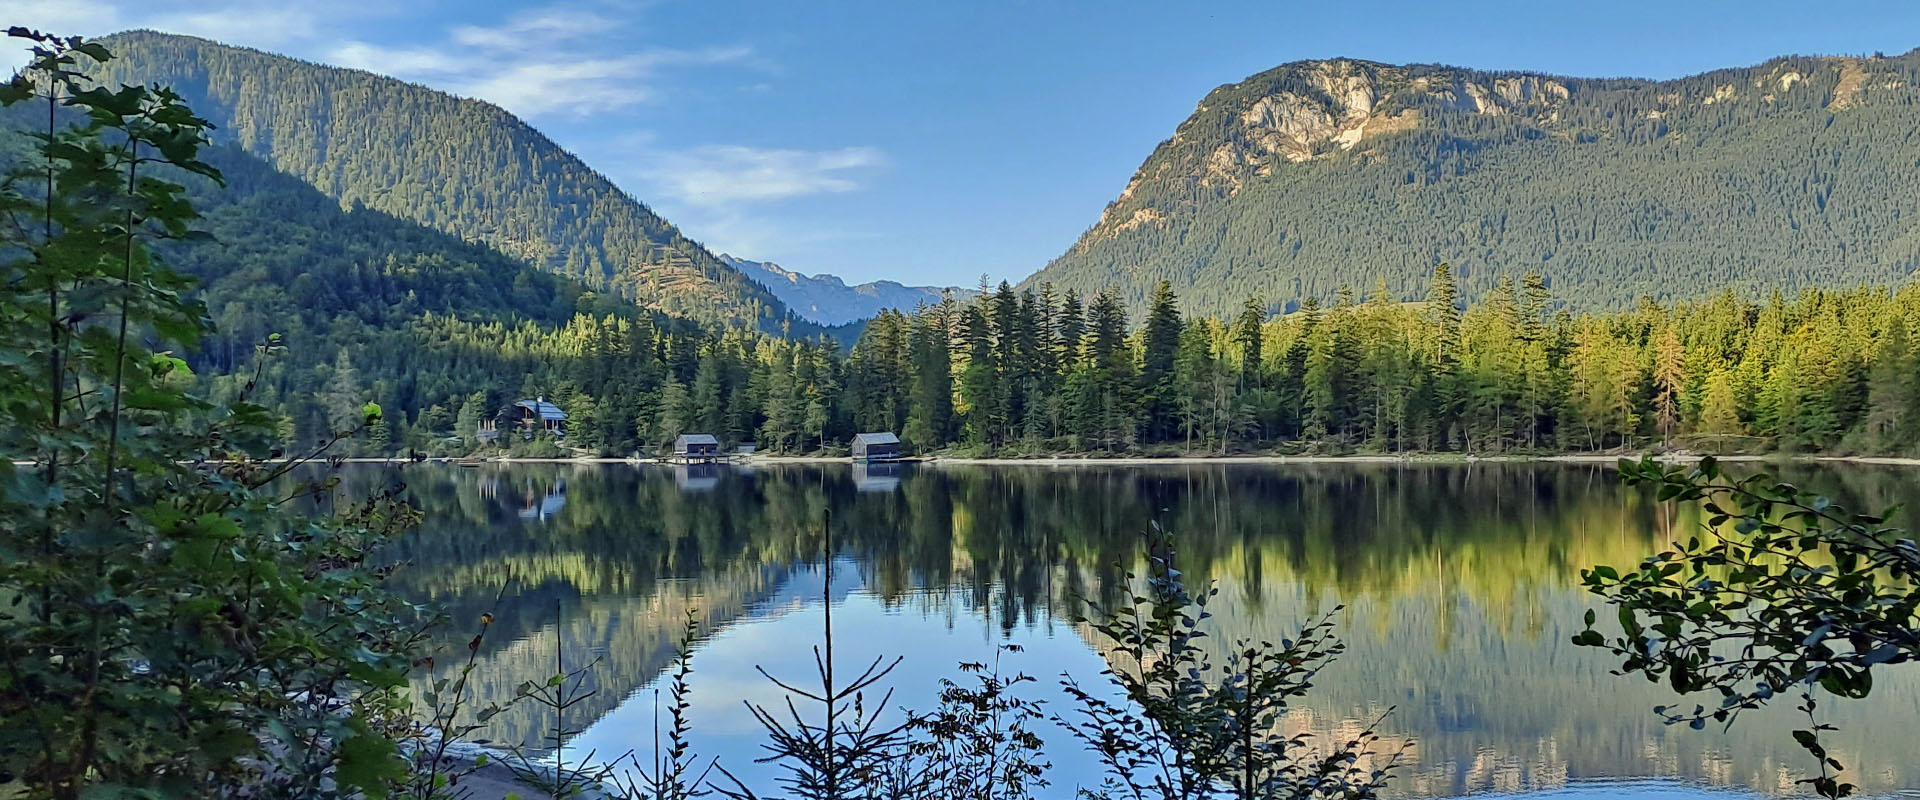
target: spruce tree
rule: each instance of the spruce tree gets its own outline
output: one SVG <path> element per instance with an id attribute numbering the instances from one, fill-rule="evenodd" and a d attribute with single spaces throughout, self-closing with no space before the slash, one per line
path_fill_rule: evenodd
<path id="1" fill-rule="evenodd" d="M 1000 442 L 1005 420 L 1004 398 L 993 327 L 979 304 L 972 304 L 962 312 L 961 332 L 965 345 L 967 360 L 960 377 L 960 395 L 966 404 L 964 425 L 968 441 L 976 445 L 996 445 Z"/>
<path id="2" fill-rule="evenodd" d="M 1907 437 L 1912 425 L 1908 403 L 1914 392 L 1916 366 L 1904 319 L 1895 315 L 1889 323 L 1888 329 L 1875 354 L 1868 380 L 1867 412 L 1864 426 L 1869 447 L 1880 452 L 1899 452 L 1912 442 Z"/>
<path id="3" fill-rule="evenodd" d="M 1731 371 L 1725 368 L 1719 368 L 1710 373 L 1704 383 L 1702 405 L 1699 427 L 1703 433 L 1721 437 L 1739 436 L 1744 434 L 1744 427 L 1741 421 L 1738 395 L 1735 389 Z"/>
<path id="4" fill-rule="evenodd" d="M 1239 344 L 1241 361 L 1240 380 L 1243 391 L 1258 390 L 1264 386 L 1263 329 L 1267 314 L 1264 301 L 1259 296 L 1250 296 L 1235 321 L 1233 330 L 1234 340 Z"/>
<path id="5" fill-rule="evenodd" d="M 1663 447 L 1670 446 L 1670 438 L 1680 425 L 1681 395 L 1684 385 L 1684 351 L 1679 335 L 1672 327 L 1666 327 L 1658 338 L 1654 355 L 1653 378 L 1657 393 L 1655 401 L 1655 420 L 1662 437 Z"/>
<path id="6" fill-rule="evenodd" d="M 1176 392 L 1173 383 L 1175 361 L 1179 352 L 1182 323 L 1170 282 L 1162 281 L 1157 285 L 1151 298 L 1141 336 L 1142 353 L 1138 387 L 1143 403 L 1142 414 L 1146 429 L 1146 438 L 1151 441 L 1165 441 L 1173 432 L 1170 424 L 1175 416 Z"/>

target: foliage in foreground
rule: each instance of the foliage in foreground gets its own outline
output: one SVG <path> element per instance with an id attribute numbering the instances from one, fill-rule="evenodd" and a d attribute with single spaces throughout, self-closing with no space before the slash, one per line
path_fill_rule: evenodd
<path id="1" fill-rule="evenodd" d="M 1621 659 L 1620 672 L 1666 682 L 1680 695 L 1706 694 L 1709 703 L 1656 709 L 1667 721 L 1702 728 L 1710 721 L 1731 726 L 1742 712 L 1763 706 L 1784 695 L 1795 695 L 1809 722 L 1791 735 L 1816 759 L 1818 774 L 1803 780 L 1826 798 L 1850 795 L 1854 787 L 1836 777 L 1845 767 L 1822 746 L 1820 734 L 1833 729 L 1817 716 L 1820 696 L 1862 699 L 1872 694 L 1875 671 L 1920 659 L 1920 548 L 1906 531 L 1885 524 L 1891 510 L 1877 515 L 1852 513 L 1811 492 L 1759 475 L 1734 480 L 1709 458 L 1696 466 L 1664 466 L 1649 460 L 1621 463 L 1621 475 L 1630 484 L 1656 487 L 1661 500 L 1700 503 L 1709 516 L 1700 534 L 1625 571 L 1602 565 L 1581 573 L 1587 587 L 1617 607 L 1621 635 L 1610 640 L 1595 628 L 1595 613 L 1588 611 L 1586 629 L 1573 639 L 1576 644 L 1605 649 Z"/>
<path id="2" fill-rule="evenodd" d="M 981 800 L 1019 800 L 1048 785 L 1037 723 L 1050 720 L 1094 753 L 1106 771 L 1097 786 L 1080 786 L 1082 797 L 1169 800 L 1356 800 L 1375 797 L 1391 775 L 1398 754 L 1376 752 L 1378 738 L 1371 724 L 1348 741 L 1312 742 L 1308 734 L 1285 734 L 1281 718 L 1313 687 L 1313 677 L 1342 652 L 1330 615 L 1306 626 L 1297 638 L 1279 643 L 1238 641 L 1228 664 L 1212 664 L 1199 645 L 1211 586 L 1192 592 L 1175 564 L 1174 539 L 1159 532 L 1149 542 L 1146 576 L 1127 573 L 1127 584 L 1141 583 L 1141 595 L 1113 610 L 1091 605 L 1087 623 L 1106 644 L 1107 687 L 1086 687 L 1069 674 L 1060 678 L 1073 710 L 1051 713 L 1015 691 L 1033 677 L 1002 671 L 1001 663 L 962 665 L 976 680 L 970 685 L 944 680 L 939 709 L 892 724 L 885 719 L 886 694 L 873 703 L 868 696 L 896 665 L 879 657 L 850 680 L 837 680 L 833 667 L 831 608 L 826 611 L 823 649 L 816 649 L 817 690 L 768 677 L 789 694 L 783 713 L 749 705 L 769 734 L 766 760 L 782 766 L 784 796 L 796 800 L 842 800 L 941 796 Z M 736 800 L 757 800 L 762 796 L 722 768 L 733 785 L 720 791 Z"/>
<path id="3" fill-rule="evenodd" d="M 1054 718 L 1097 755 L 1107 770 L 1099 797 L 1353 799 L 1374 797 L 1386 783 L 1399 754 L 1378 752 L 1377 720 L 1346 741 L 1315 742 L 1307 735 L 1282 733 L 1282 717 L 1313 688 L 1314 677 L 1345 650 L 1333 632 L 1336 610 L 1306 625 L 1296 637 L 1275 643 L 1249 640 L 1234 641 L 1225 664 L 1214 664 L 1199 643 L 1214 587 L 1188 588 L 1177 563 L 1172 535 L 1161 533 L 1151 540 L 1143 591 L 1115 609 L 1092 608 L 1091 626 L 1097 639 L 1108 642 L 1106 658 L 1115 665 L 1105 673 L 1125 698 L 1118 703 L 1065 677 L 1062 685 L 1079 706 L 1073 714 Z"/>
<path id="4" fill-rule="evenodd" d="M 381 791 L 401 774 L 391 717 L 415 641 L 415 609 L 382 590 L 383 572 L 367 560 L 379 540 L 413 522 L 413 511 L 387 494 L 328 513 L 308 513 L 301 500 L 326 498 L 332 483 L 281 480 L 303 460 L 276 452 L 272 416 L 245 396 L 220 406 L 193 395 L 184 362 L 167 348 L 191 346 L 208 325 L 201 307 L 185 299 L 183 279 L 153 261 L 150 242 L 191 238 L 196 214 L 173 179 L 190 173 L 218 181 L 220 174 L 198 158 L 208 126 L 166 88 L 87 86 L 80 65 L 111 57 L 99 45 L 15 28 L 9 33 L 34 45 L 32 66 L 0 89 L 0 103 L 37 112 L 46 127 L 32 134 L 33 156 L 16 161 L 0 186 L 0 354 L 0 580 L 0 794 L 60 798 L 113 795 L 220 797 L 241 791 L 305 797 Z M 379 408 L 367 405 L 357 425 L 379 420 Z"/>

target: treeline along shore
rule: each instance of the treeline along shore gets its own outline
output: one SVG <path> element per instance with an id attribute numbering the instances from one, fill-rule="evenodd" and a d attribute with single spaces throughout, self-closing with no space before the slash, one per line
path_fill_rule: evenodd
<path id="1" fill-rule="evenodd" d="M 633 456 L 667 452 L 682 433 L 711 433 L 728 447 L 752 442 L 763 455 L 840 454 L 858 431 L 898 431 L 912 453 L 955 457 L 1426 454 L 1492 456 L 1659 451 L 1911 456 L 1920 442 L 1920 362 L 1910 332 L 1920 321 L 1920 287 L 1814 290 L 1753 300 L 1725 291 L 1691 302 L 1593 314 L 1559 309 L 1546 282 L 1535 275 L 1503 280 L 1472 304 L 1462 303 L 1449 268 L 1440 265 L 1423 300 L 1344 291 L 1324 306 L 1313 297 L 1277 305 L 1253 297 L 1233 320 L 1184 316 L 1169 286 L 1132 314 L 1112 292 L 1081 296 L 1005 285 L 965 304 L 954 300 L 875 318 L 852 346 L 661 322 L 642 317 L 576 315 L 564 324 L 478 324 L 436 317 L 404 332 L 407 348 L 342 348 L 308 368 L 275 366 L 267 378 L 289 438 L 318 438 L 370 394 L 390 410 L 386 428 L 347 446 L 349 455 Z M 564 436 L 511 434 L 483 447 L 475 434 L 503 404 L 545 396 L 568 415 Z"/>

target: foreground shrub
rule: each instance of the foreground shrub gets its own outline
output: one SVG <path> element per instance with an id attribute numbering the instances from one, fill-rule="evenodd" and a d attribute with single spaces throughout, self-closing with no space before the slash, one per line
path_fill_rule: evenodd
<path id="1" fill-rule="evenodd" d="M 404 775 L 390 721 L 415 641 L 416 610 L 381 589 L 382 571 L 365 561 L 379 540 L 413 522 L 413 511 L 389 494 L 335 508 L 301 502 L 327 499 L 331 481 L 292 481 L 290 471 L 327 451 L 339 436 L 291 458 L 274 450 L 274 419 L 246 397 L 220 406 L 191 393 L 187 365 L 167 348 L 191 346 L 209 326 L 202 308 L 185 299 L 185 280 L 155 262 L 150 242 L 191 238 L 195 216 L 177 179 L 220 180 L 220 173 L 197 158 L 208 127 L 165 88 L 89 86 L 81 70 L 111 55 L 97 44 L 15 28 L 9 33 L 35 45 L 32 65 L 0 89 L 6 114 L 45 121 L 0 184 L 0 210 L 13 222 L 0 232 L 0 519 L 0 795 L 61 798 L 116 796 L 218 797 L 246 791 L 269 796 L 379 794 Z M 368 405 L 363 423 L 378 424 L 379 408 Z"/>
<path id="2" fill-rule="evenodd" d="M 1803 781 L 1827 798 L 1850 795 L 1854 787 L 1836 777 L 1844 767 L 1819 740 L 1832 727 L 1819 721 L 1820 697 L 1865 698 L 1872 694 L 1875 672 L 1920 658 L 1920 548 L 1907 532 L 1884 524 L 1887 514 L 1852 514 L 1826 498 L 1761 474 L 1734 480 L 1711 457 L 1694 466 L 1665 466 L 1650 460 L 1620 463 L 1621 476 L 1630 484 L 1654 487 L 1662 501 L 1699 503 L 1708 516 L 1700 532 L 1628 570 L 1600 565 L 1581 573 L 1587 588 L 1616 607 L 1620 636 L 1610 639 L 1596 629 L 1592 610 L 1574 644 L 1604 649 L 1620 659 L 1620 672 L 1668 684 L 1679 696 L 1705 695 L 1706 703 L 1654 709 L 1669 722 L 1703 728 L 1710 722 L 1732 726 L 1741 713 L 1793 695 L 1809 722 L 1790 734 L 1812 757 L 1818 772 Z"/>

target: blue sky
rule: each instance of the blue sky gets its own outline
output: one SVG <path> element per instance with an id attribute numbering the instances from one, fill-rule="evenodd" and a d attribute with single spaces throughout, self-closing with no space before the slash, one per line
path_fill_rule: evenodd
<path id="1" fill-rule="evenodd" d="M 849 279 L 971 285 L 982 275 L 1018 280 L 1063 251 L 1093 222 L 1143 159 L 1211 88 L 1288 61 L 1339 56 L 1591 76 L 1673 77 L 1787 54 L 1901 53 L 1920 45 L 1920 2 L 1448 2 L 1383 0 L 1364 3 L 892 2 L 657 0 L 290 2 L 283 0 L 0 0 L 0 22 L 94 35 L 131 27 L 154 27 L 385 73 L 497 103 L 521 115 L 715 250 Z"/>

